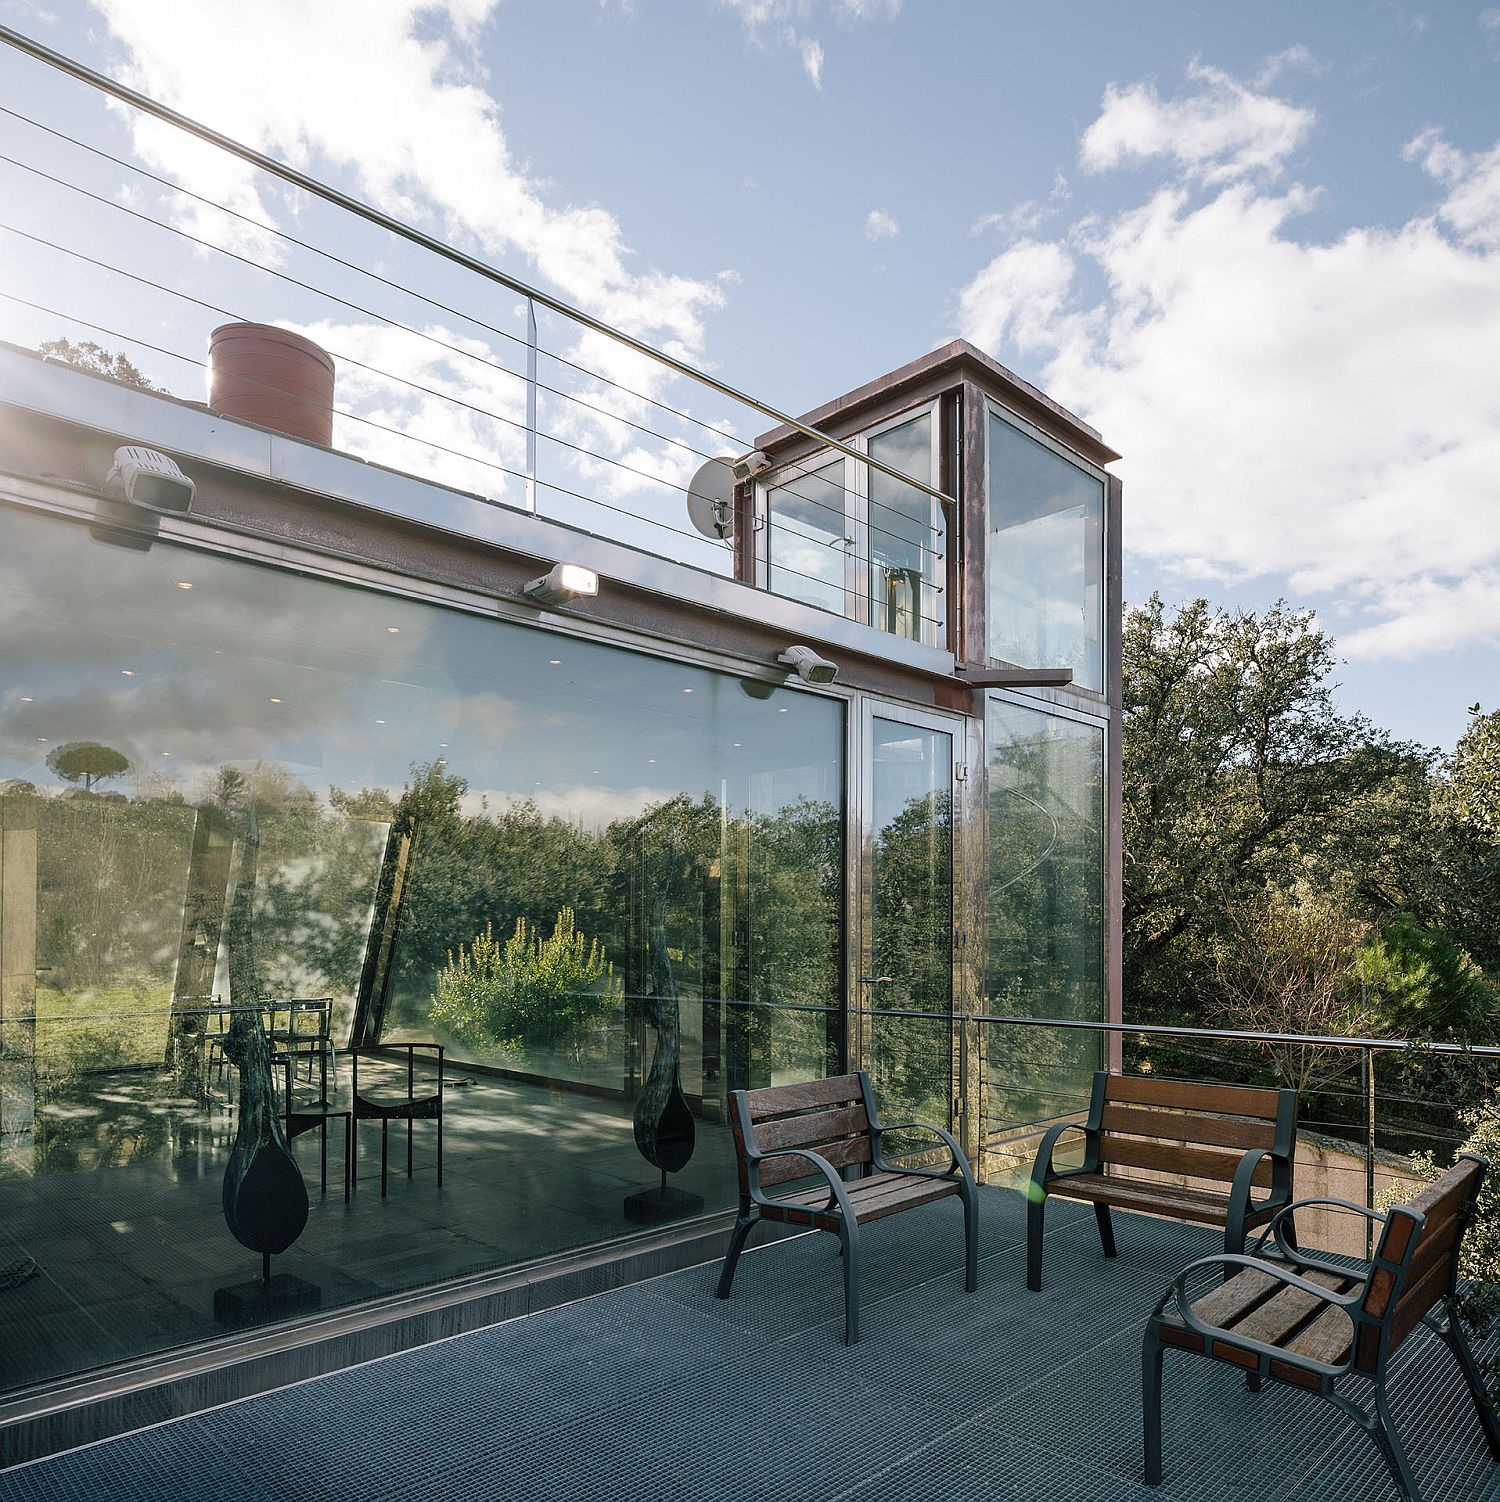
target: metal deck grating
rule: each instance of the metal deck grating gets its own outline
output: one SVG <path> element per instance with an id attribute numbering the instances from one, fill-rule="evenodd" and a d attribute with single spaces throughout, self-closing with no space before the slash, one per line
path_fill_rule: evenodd
<path id="1" fill-rule="evenodd" d="M 1214 1248 L 1213 1232 L 1117 1213 L 1120 1257 L 1103 1260 L 1087 1206 L 1050 1205 L 1044 1293 L 1024 1291 L 1023 1201 L 1010 1190 L 982 1190 L 982 1286 L 973 1297 L 962 1292 L 960 1214 L 954 1200 L 868 1227 L 862 1344 L 844 1349 L 836 1241 L 813 1235 L 754 1250 L 743 1260 L 731 1302 L 712 1299 L 717 1266 L 689 1270 L 0 1474 L 0 1502 L 77 1502 L 149 1497 L 153 1502 L 445 1498 L 509 1502 L 743 1498 L 747 1493 L 846 1502 L 969 1502 L 977 1496 L 1031 1502 L 1275 1502 L 1387 1502 L 1396 1495 L 1372 1446 L 1322 1403 L 1274 1384 L 1255 1396 L 1229 1368 L 1167 1355 L 1166 1484 L 1154 1494 L 1139 1484 L 1139 1337 L 1144 1316 L 1178 1267 Z M 1392 1392 L 1428 1502 L 1500 1502 L 1500 1482 L 1447 1351 L 1423 1333 L 1407 1344 Z"/>

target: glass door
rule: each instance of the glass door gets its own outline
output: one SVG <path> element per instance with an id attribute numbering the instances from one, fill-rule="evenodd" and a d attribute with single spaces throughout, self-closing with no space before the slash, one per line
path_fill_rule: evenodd
<path id="1" fill-rule="evenodd" d="M 882 1114 L 889 1120 L 923 1119 L 948 1124 L 952 1099 L 954 722 L 935 716 L 919 716 L 870 705 L 864 723 L 865 789 L 863 911 L 859 1005 L 865 1009 L 858 1032 Z"/>

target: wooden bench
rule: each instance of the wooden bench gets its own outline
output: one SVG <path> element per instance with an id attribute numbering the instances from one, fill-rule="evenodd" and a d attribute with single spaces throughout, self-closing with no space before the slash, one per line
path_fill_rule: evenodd
<path id="1" fill-rule="evenodd" d="M 1247 1232 L 1267 1222 L 1290 1201 L 1296 1138 L 1296 1092 L 1288 1089 L 1253 1089 L 1099 1071 L 1095 1075 L 1087 1123 L 1059 1123 L 1043 1136 L 1028 1185 L 1027 1288 L 1040 1292 L 1046 1198 L 1052 1194 L 1093 1203 L 1104 1256 L 1117 1255 L 1110 1207 L 1224 1226 L 1226 1252 L 1242 1253 Z M 1052 1160 L 1059 1140 L 1070 1131 L 1084 1132 L 1084 1159 L 1078 1168 L 1056 1169 Z M 1156 1171 L 1229 1186 L 1226 1190 L 1154 1180 L 1117 1171 L 1130 1168 Z M 1254 1199 L 1252 1190 L 1265 1190 L 1264 1198 Z"/>
<path id="2" fill-rule="evenodd" d="M 1190 1263 L 1159 1302 L 1147 1325 L 1143 1349 L 1145 1480 L 1153 1486 L 1161 1482 L 1161 1386 L 1164 1349 L 1172 1348 L 1224 1361 L 1244 1369 L 1254 1389 L 1267 1378 L 1313 1391 L 1332 1403 L 1375 1441 L 1403 1497 L 1421 1499 L 1390 1412 L 1386 1385 L 1391 1358 L 1419 1323 L 1436 1331 L 1450 1347 L 1475 1405 L 1492 1458 L 1500 1459 L 1500 1427 L 1464 1335 L 1456 1304 L 1461 1247 L 1488 1164 L 1480 1158 L 1464 1154 L 1446 1174 L 1409 1202 L 1382 1215 L 1343 1200 L 1300 1201 L 1279 1211 L 1255 1245 L 1258 1254 L 1272 1238 L 1278 1257 L 1219 1255 Z M 1293 1211 L 1304 1205 L 1333 1205 L 1367 1218 L 1382 1228 L 1372 1262 L 1356 1265 L 1304 1254 L 1284 1232 Z M 1373 1384 L 1373 1406 L 1361 1407 L 1337 1391 L 1341 1379 L 1352 1374 Z M 1187 1285 L 1201 1272 L 1212 1273 L 1218 1286 L 1194 1299 Z M 1447 1317 L 1441 1326 L 1431 1318 L 1439 1304 Z M 1217 1276 L 1226 1268 L 1232 1275 L 1222 1283 Z"/>
<path id="3" fill-rule="evenodd" d="M 818 1081 L 730 1093 L 732 1126 L 738 1162 L 740 1205 L 717 1290 L 717 1298 L 728 1299 L 737 1263 L 752 1229 L 763 1220 L 834 1232 L 841 1239 L 845 1300 L 845 1342 L 852 1345 L 858 1338 L 859 1226 L 958 1194 L 964 1207 L 967 1292 L 977 1287 L 977 1206 L 974 1179 L 962 1150 L 946 1129 L 927 1123 L 881 1124 L 866 1071 Z M 946 1169 L 902 1168 L 886 1160 L 881 1141 L 887 1133 L 920 1130 L 937 1134 L 953 1159 Z M 813 1189 L 772 1197 L 766 1190 L 809 1177 L 822 1179 Z M 845 1181 L 841 1170 L 859 1167 L 865 1176 Z"/>

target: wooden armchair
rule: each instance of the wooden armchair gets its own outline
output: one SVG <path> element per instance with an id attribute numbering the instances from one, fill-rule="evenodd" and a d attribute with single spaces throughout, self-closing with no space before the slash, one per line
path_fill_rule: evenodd
<path id="1" fill-rule="evenodd" d="M 978 1215 L 975 1182 L 962 1149 L 945 1129 L 929 1123 L 882 1124 L 879 1120 L 866 1071 L 823 1080 L 731 1093 L 731 1117 L 739 1166 L 740 1204 L 716 1295 L 728 1299 L 737 1263 L 751 1230 L 761 1221 L 777 1221 L 833 1232 L 842 1242 L 845 1302 L 845 1342 L 858 1341 L 859 1229 L 863 1224 L 957 1194 L 964 1205 L 967 1292 L 977 1289 Z M 887 1161 L 881 1147 L 885 1134 L 919 1129 L 934 1134 L 948 1150 L 952 1160 L 946 1168 L 906 1168 Z M 775 1196 L 766 1192 L 778 1185 L 809 1178 L 821 1181 L 813 1189 Z M 852 1166 L 868 1172 L 847 1182 L 840 1172 Z"/>
<path id="2" fill-rule="evenodd" d="M 1466 1154 L 1445 1175 L 1410 1202 L 1382 1214 L 1339 1200 L 1306 1199 L 1282 1209 L 1256 1243 L 1257 1253 L 1273 1238 L 1279 1258 L 1223 1254 L 1191 1263 L 1162 1298 L 1148 1322 L 1143 1348 L 1144 1470 L 1149 1486 L 1162 1481 L 1161 1402 L 1163 1356 L 1167 1347 L 1224 1361 L 1244 1369 L 1253 1388 L 1267 1378 L 1315 1392 L 1353 1420 L 1378 1446 L 1401 1496 L 1419 1502 L 1421 1496 L 1390 1412 L 1387 1388 L 1389 1361 L 1419 1323 L 1436 1331 L 1450 1347 L 1477 1411 L 1491 1455 L 1500 1460 L 1500 1427 L 1463 1333 L 1455 1302 L 1461 1246 L 1488 1163 Z M 1367 1217 L 1382 1228 L 1372 1261 L 1354 1266 L 1304 1253 L 1284 1234 L 1290 1215 L 1302 1205 L 1333 1205 Z M 1337 1389 L 1351 1374 L 1373 1383 L 1372 1407 L 1361 1407 Z M 1226 1268 L 1234 1275 L 1194 1300 L 1187 1289 L 1195 1274 L 1219 1275 Z M 1440 1305 L 1446 1317 L 1441 1326 L 1431 1316 Z"/>

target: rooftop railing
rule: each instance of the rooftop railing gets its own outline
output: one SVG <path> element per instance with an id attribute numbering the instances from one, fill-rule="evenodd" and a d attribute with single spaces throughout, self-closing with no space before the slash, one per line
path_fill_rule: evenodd
<path id="1" fill-rule="evenodd" d="M 0 176 L 13 185 L 0 221 L 9 270 L 0 298 L 9 337 L 33 345 L 61 335 L 106 340 L 178 390 L 174 369 L 196 387 L 206 378 L 208 331 L 224 321 L 278 323 L 309 335 L 338 362 L 334 444 L 343 451 L 471 494 L 484 504 L 543 516 L 718 575 L 737 575 L 786 595 L 930 644 L 941 644 L 945 544 L 940 490 L 853 443 L 833 437 L 675 355 L 313 176 L 214 130 L 10 28 L 0 27 L 0 40 L 16 51 L 287 186 L 298 233 L 198 192 L 79 134 L 76 108 L 58 111 L 70 127 L 0 105 Z M 755 430 L 784 424 L 845 464 L 776 478 L 786 506 L 774 521 L 784 546 L 768 568 L 737 564 L 733 530 L 688 512 L 693 476 L 705 463 L 753 451 Z M 896 500 L 875 498 L 876 481 L 897 483 Z"/>

